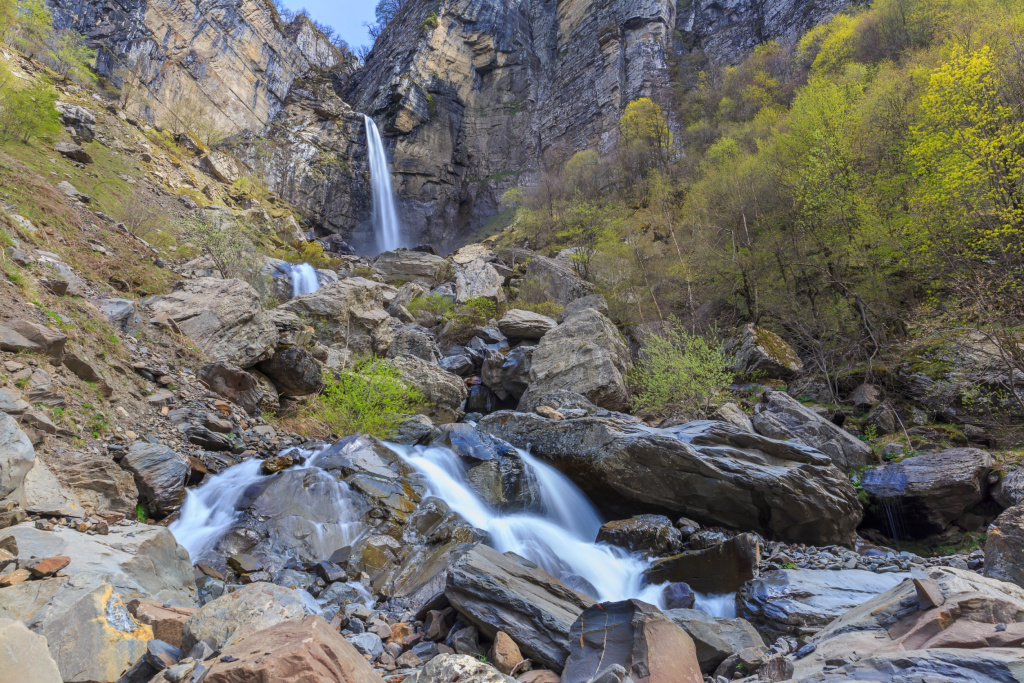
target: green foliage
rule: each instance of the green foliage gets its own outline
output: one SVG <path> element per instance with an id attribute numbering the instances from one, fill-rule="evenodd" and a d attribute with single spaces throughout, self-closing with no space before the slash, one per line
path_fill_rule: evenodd
<path id="1" fill-rule="evenodd" d="M 91 84 L 97 81 L 91 69 L 96 57 L 95 51 L 87 47 L 84 43 L 84 37 L 72 30 L 65 29 L 58 32 L 53 41 L 53 47 L 49 54 L 54 64 L 54 69 L 64 82 L 70 78 L 80 83 Z"/>
<path id="2" fill-rule="evenodd" d="M 424 31 L 431 30 L 437 27 L 439 22 L 439 18 L 436 11 L 431 11 L 425 19 L 422 27 Z"/>
<path id="3" fill-rule="evenodd" d="M 385 360 L 369 359 L 357 363 L 353 368 L 340 372 L 337 377 L 325 375 L 325 385 L 316 405 L 316 417 L 323 421 L 336 435 L 345 436 L 357 433 L 369 434 L 383 439 L 390 437 L 401 422 L 423 402 L 422 393 L 403 380 L 399 371 Z"/>
<path id="4" fill-rule="evenodd" d="M 137 504 L 136 509 L 136 520 L 140 522 L 145 522 L 148 516 L 144 507 L 142 504 Z"/>
<path id="5" fill-rule="evenodd" d="M 17 0 L 0 0 L 0 42 L 5 41 L 15 28 L 17 24 L 18 14 L 18 4 Z"/>
<path id="6" fill-rule="evenodd" d="M 432 293 L 425 296 L 421 296 L 414 299 L 407 305 L 407 309 L 416 319 L 430 318 L 429 323 L 434 324 L 439 321 L 446 320 L 451 316 L 455 309 L 455 305 L 449 298 L 437 293 Z"/>
<path id="7" fill-rule="evenodd" d="M 532 302 L 518 299 L 510 304 L 510 308 L 515 308 L 529 311 L 555 319 L 562 313 L 564 306 L 554 301 L 548 300 L 537 302 Z"/>
<path id="8" fill-rule="evenodd" d="M 256 246 L 254 238 L 243 225 L 228 220 L 214 221 L 209 214 L 200 210 L 196 211 L 181 219 L 178 228 L 181 238 L 210 259 L 216 269 L 223 278 L 238 278 L 248 283 L 266 300 L 270 298 L 271 277 L 263 270 L 264 259 Z"/>
<path id="9" fill-rule="evenodd" d="M 637 364 L 632 372 L 631 379 L 636 394 L 633 400 L 633 408 L 638 411 L 664 414 L 676 408 L 689 412 L 708 412 L 715 397 L 731 383 L 733 376 L 728 359 L 724 353 L 721 344 L 688 332 L 673 320 L 662 333 L 649 336 L 645 341 Z"/>
<path id="10" fill-rule="evenodd" d="M 56 94 L 51 87 L 40 82 L 22 89 L 5 92 L 0 105 L 0 140 L 16 140 L 27 143 L 34 138 L 43 138 L 58 135 L 61 129 L 59 116 L 55 108 Z"/>
<path id="11" fill-rule="evenodd" d="M 33 57 L 45 49 L 52 36 L 52 14 L 44 0 L 17 0 L 17 16 L 14 28 L 13 42 L 17 48 Z"/>

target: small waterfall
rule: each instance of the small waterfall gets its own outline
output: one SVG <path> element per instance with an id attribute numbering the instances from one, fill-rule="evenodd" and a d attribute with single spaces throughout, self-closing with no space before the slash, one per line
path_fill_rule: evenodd
<path id="1" fill-rule="evenodd" d="M 292 298 L 305 294 L 316 292 L 319 287 L 319 283 L 316 271 L 309 263 L 301 263 L 292 267 L 289 272 L 292 288 Z"/>
<path id="2" fill-rule="evenodd" d="M 869 470 L 863 476 L 862 485 L 877 502 L 881 508 L 885 520 L 886 530 L 889 537 L 899 549 L 899 542 L 910 538 L 907 527 L 903 506 L 903 501 L 909 482 L 908 477 L 901 467 L 897 464 Z"/>
<path id="3" fill-rule="evenodd" d="M 168 527 L 178 543 L 186 549 L 194 562 L 203 556 L 228 531 L 238 518 L 237 503 L 248 487 L 264 476 L 260 473 L 261 461 L 254 458 L 234 466 L 215 476 L 207 478 L 198 488 L 188 490 L 178 518 Z"/>
<path id="4" fill-rule="evenodd" d="M 364 114 L 368 148 L 373 206 L 373 223 L 376 245 L 379 252 L 392 251 L 402 246 L 401 231 L 396 209 L 391 177 L 385 150 L 381 136 L 373 120 Z"/>

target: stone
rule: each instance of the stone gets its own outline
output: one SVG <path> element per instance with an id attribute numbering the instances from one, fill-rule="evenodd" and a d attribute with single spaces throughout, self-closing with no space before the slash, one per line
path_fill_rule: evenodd
<path id="1" fill-rule="evenodd" d="M 667 609 L 664 614 L 689 634 L 694 643 L 700 669 L 705 673 L 711 673 L 728 657 L 746 648 L 762 648 L 766 645 L 757 630 L 746 620 L 729 618 L 713 617 L 699 610 L 689 609 Z"/>
<path id="2" fill-rule="evenodd" d="M 560 324 L 569 318 L 579 311 L 586 309 L 592 309 L 607 317 L 611 317 L 606 299 L 603 295 L 597 294 L 592 294 L 566 303 L 562 311 L 556 320 Z"/>
<path id="3" fill-rule="evenodd" d="M 18 353 L 22 352 L 39 353 L 45 355 L 57 366 L 62 363 L 67 336 L 60 332 L 27 320 L 15 320 L 0 324 L 0 350 Z"/>
<path id="4" fill-rule="evenodd" d="M 248 637 L 282 622 L 304 618 L 312 613 L 310 606 L 296 591 L 271 584 L 259 582 L 247 585 L 207 603 L 190 616 L 184 627 L 182 642 L 182 650 L 189 651 L 201 640 L 214 649 L 223 649 L 241 642 Z"/>
<path id="5" fill-rule="evenodd" d="M 14 389 L 6 388 L 0 388 L 0 412 L 15 416 L 23 414 L 31 409 L 31 405 L 22 399 L 20 392 Z"/>
<path id="6" fill-rule="evenodd" d="M 58 142 L 52 147 L 56 152 L 69 159 L 85 164 L 92 164 L 93 160 L 90 154 L 81 146 L 73 143 L 63 142 Z"/>
<path id="7" fill-rule="evenodd" d="M 634 552 L 643 552 L 655 555 L 666 555 L 680 552 L 684 546 L 680 531 L 675 527 L 670 519 L 662 515 L 639 515 L 625 520 L 619 520 L 605 523 L 598 532 L 596 541 L 618 546 Z"/>
<path id="8" fill-rule="evenodd" d="M 307 349 L 296 346 L 292 346 L 276 352 L 272 358 L 257 365 L 258 369 L 272 381 L 280 396 L 293 397 L 305 396 L 318 392 L 323 385 L 323 370 L 320 364 Z"/>
<path id="9" fill-rule="evenodd" d="M 757 568 L 760 562 L 760 542 L 756 536 L 748 533 L 739 535 L 711 548 L 690 551 L 657 560 L 644 572 L 647 582 L 654 584 L 670 581 L 684 581 L 697 592 L 714 594 L 733 593 L 757 575 Z"/>
<path id="10" fill-rule="evenodd" d="M 774 636 L 807 635 L 815 633 L 849 610 L 892 588 L 908 577 L 903 573 L 876 573 L 858 569 L 838 571 L 802 569 L 782 569 L 768 572 L 752 580 L 744 586 L 738 599 L 742 617 L 754 623 L 761 633 Z"/>
<path id="11" fill-rule="evenodd" d="M 544 669 L 535 669 L 520 675 L 518 679 L 521 683 L 561 683 L 561 677 L 553 671 Z"/>
<path id="12" fill-rule="evenodd" d="M 387 283 L 408 282 L 417 284 L 429 290 L 444 280 L 447 261 L 442 257 L 425 252 L 400 249 L 380 254 L 373 262 L 374 269 L 381 273 Z"/>
<path id="13" fill-rule="evenodd" d="M 568 475 L 593 500 L 614 502 L 634 508 L 638 505 L 733 528 L 747 529 L 784 540 L 816 544 L 851 543 L 862 514 L 859 500 L 847 477 L 819 452 L 799 444 L 775 441 L 720 422 L 702 421 L 663 430 L 651 428 L 632 417 L 601 415 L 554 422 L 533 414 L 498 411 L 479 420 L 478 429 L 531 452 Z"/>
<path id="14" fill-rule="evenodd" d="M 277 310 L 295 313 L 312 324 L 317 331 L 317 341 L 328 346 L 336 345 L 352 354 L 385 356 L 392 342 L 392 330 L 393 320 L 384 309 L 384 287 L 379 283 L 359 277 L 341 279 L 321 287 L 316 292 L 295 297 L 279 306 Z"/>
<path id="15" fill-rule="evenodd" d="M 148 640 L 145 659 L 153 668 L 159 671 L 175 666 L 179 660 L 183 657 L 182 651 L 178 648 L 163 641 L 158 639 Z"/>
<path id="16" fill-rule="evenodd" d="M 121 334 L 134 335 L 137 331 L 141 323 L 141 318 L 138 312 L 137 303 L 133 300 L 121 298 L 103 298 L 90 300 Z"/>
<path id="17" fill-rule="evenodd" d="M 696 600 L 696 596 L 688 584 L 684 582 L 674 582 L 666 585 L 662 594 L 666 610 L 681 609 L 693 609 Z"/>
<path id="18" fill-rule="evenodd" d="M 474 299 L 481 298 L 500 303 L 504 302 L 506 297 L 503 288 L 503 278 L 493 266 L 482 258 L 477 259 L 462 267 L 457 267 L 455 284 L 456 292 L 456 304 L 463 304 Z"/>
<path id="19" fill-rule="evenodd" d="M 784 392 L 770 391 L 765 393 L 763 400 L 756 408 L 751 420 L 757 433 L 778 440 L 796 440 L 829 456 L 838 468 L 844 471 L 872 463 L 872 451 L 868 445 L 800 403 Z"/>
<path id="20" fill-rule="evenodd" d="M 547 419 L 556 420 L 564 420 L 565 418 L 563 414 L 551 407 L 544 405 L 540 405 L 533 411 L 537 414 Z"/>
<path id="21" fill-rule="evenodd" d="M 55 106 L 61 118 L 63 125 L 71 127 L 84 141 L 92 141 L 95 136 L 95 125 L 96 121 L 94 113 L 88 109 L 79 105 L 61 101 L 56 101 Z"/>
<path id="22" fill-rule="evenodd" d="M 0 618 L 0 669 L 4 680 L 14 683 L 21 682 L 30 683 L 64 683 L 59 670 L 50 654 L 46 638 L 29 630 L 22 622 L 10 619 Z"/>
<path id="23" fill-rule="evenodd" d="M 24 487 L 26 478 L 36 463 L 36 455 L 31 442 L 14 418 L 5 413 L 0 413 L 0 500 L 7 499 L 21 501 L 24 496 Z"/>
<path id="24" fill-rule="evenodd" d="M 737 335 L 726 344 L 725 351 L 734 355 L 736 371 L 746 375 L 769 379 L 789 380 L 803 370 L 803 365 L 796 353 L 783 339 L 774 333 L 752 323 L 747 323 Z"/>
<path id="25" fill-rule="evenodd" d="M 122 467 L 133 474 L 142 502 L 151 513 L 158 516 L 165 516 L 179 509 L 185 497 L 185 482 L 190 470 L 188 462 L 174 450 L 162 444 L 155 444 L 142 441 L 135 441 L 130 445 L 127 453 L 121 461 Z"/>
<path id="26" fill-rule="evenodd" d="M 224 648 L 222 655 L 212 661 L 203 683 L 238 683 L 242 681 L 336 681 L 340 683 L 380 683 L 381 679 L 356 648 L 319 616 L 308 616 L 283 621 L 245 636 Z"/>
<path id="27" fill-rule="evenodd" d="M 465 385 L 459 377 L 419 358 L 407 356 L 390 360 L 392 365 L 406 382 L 420 391 L 424 398 L 423 404 L 417 408 L 417 412 L 427 416 L 436 424 L 455 422 L 463 416 L 462 406 L 468 395 Z"/>
<path id="28" fill-rule="evenodd" d="M 584 309 L 549 332 L 540 340 L 531 358 L 528 395 L 564 390 L 580 394 L 596 405 L 611 410 L 620 410 L 626 407 L 628 396 L 625 376 L 632 365 L 628 349 L 618 330 L 610 320 L 593 309 Z"/>
<path id="29" fill-rule="evenodd" d="M 510 675 L 523 660 L 523 657 L 517 644 L 507 634 L 502 631 L 498 631 L 495 636 L 491 647 L 488 653 L 488 660 L 503 674 Z"/>
<path id="30" fill-rule="evenodd" d="M 717 408 L 712 416 L 714 419 L 729 423 L 746 432 L 754 433 L 755 431 L 749 415 L 735 403 L 731 402 L 727 402 Z"/>
<path id="31" fill-rule="evenodd" d="M 87 450 L 83 450 L 69 454 L 57 461 L 53 472 L 60 484 L 67 490 L 73 491 L 84 512 L 88 514 L 107 511 L 133 516 L 140 496 L 132 473 L 124 470 L 107 455 Z"/>
<path id="32" fill-rule="evenodd" d="M 634 682 L 655 683 L 662 681 L 671 681 L 679 683 L 703 683 L 694 643 L 689 635 L 656 608 L 637 599 L 618 602 L 607 602 L 589 607 L 579 617 L 570 630 L 570 650 L 562 676 L 562 683 L 588 683 L 592 681 L 604 681 L 607 670 L 617 665 L 622 667 Z"/>
<path id="33" fill-rule="evenodd" d="M 91 197 L 81 192 L 73 185 L 67 181 L 62 181 L 57 184 L 56 188 L 69 199 L 87 204 L 91 202 Z"/>
<path id="34" fill-rule="evenodd" d="M 492 666 L 468 655 L 456 654 L 442 654 L 432 659 L 418 672 L 413 677 L 406 679 L 409 683 L 508 683 L 506 677 Z"/>
<path id="35" fill-rule="evenodd" d="M 866 423 L 875 427 L 876 432 L 881 435 L 884 435 L 896 433 L 901 427 L 901 422 L 895 409 L 888 401 L 884 401 L 875 406 L 868 414 L 865 418 Z"/>
<path id="36" fill-rule="evenodd" d="M 867 410 L 879 404 L 882 400 L 882 395 L 880 389 L 873 384 L 865 383 L 858 386 L 849 396 L 848 401 L 856 410 Z"/>
<path id="37" fill-rule="evenodd" d="M 993 465 L 991 455 L 985 451 L 973 448 L 953 448 L 905 459 L 866 471 L 861 476 L 861 485 L 872 502 L 866 522 L 888 532 L 884 505 L 898 502 L 905 522 L 902 532 L 915 539 L 944 532 L 948 526 L 985 498 L 989 489 L 988 480 Z"/>
<path id="38" fill-rule="evenodd" d="M 1001 513 L 989 527 L 986 534 L 984 576 L 1014 583 L 1024 588 L 1024 503 L 1019 503 Z"/>
<path id="39" fill-rule="evenodd" d="M 23 568 L 28 569 L 34 578 L 39 579 L 51 576 L 62 570 L 70 564 L 70 558 L 66 556 L 54 556 L 52 557 L 32 560 L 24 564 Z"/>
<path id="40" fill-rule="evenodd" d="M 196 376 L 208 389 L 222 398 L 236 404 L 250 415 L 258 415 L 268 400 L 276 405 L 278 398 L 275 391 L 270 397 L 260 382 L 254 375 L 231 363 L 221 361 L 202 365 L 197 372 Z"/>
<path id="41" fill-rule="evenodd" d="M 556 328 L 558 323 L 549 317 L 533 312 L 520 309 L 509 309 L 497 322 L 499 330 L 507 337 L 511 339 L 519 339 L 536 340 L 540 339 L 548 332 Z"/>
<path id="42" fill-rule="evenodd" d="M 433 336 L 429 331 L 419 325 L 413 324 L 405 324 L 397 327 L 394 331 L 392 344 L 388 351 L 388 357 L 393 358 L 404 356 L 413 356 L 430 363 L 438 363 L 441 357 Z M 442 365 L 443 369 L 451 371 L 450 369 Z"/>
<path id="43" fill-rule="evenodd" d="M 561 669 L 568 654 L 570 627 L 582 611 L 594 603 L 592 599 L 571 589 L 527 560 L 511 554 L 504 555 L 489 547 L 478 545 L 455 561 L 450 568 L 444 592 L 451 604 L 467 622 L 475 626 L 487 637 L 493 638 L 500 629 L 519 644 L 524 656 L 549 667 Z"/>
<path id="44" fill-rule="evenodd" d="M 86 382 L 99 384 L 105 396 L 109 396 L 112 392 L 99 368 L 100 366 L 98 362 L 89 358 L 83 351 L 76 349 L 74 350 L 67 350 L 63 358 L 63 364 L 79 378 Z"/>
<path id="45" fill-rule="evenodd" d="M 31 577 L 31 572 L 26 569 L 17 569 L 9 573 L 0 576 L 0 587 L 7 587 L 14 586 L 29 580 Z"/>
<path id="46" fill-rule="evenodd" d="M 187 607 L 176 607 L 166 603 L 162 604 L 151 600 L 137 599 L 127 603 L 128 610 L 139 623 L 149 626 L 152 630 L 155 638 L 179 649 L 182 647 L 184 626 L 190 616 L 195 612 L 197 608 Z"/>
<path id="47" fill-rule="evenodd" d="M 372 660 L 376 660 L 383 653 L 384 649 L 383 642 L 379 635 L 373 633 L 363 632 L 349 637 L 348 641 L 352 644 L 359 653 L 366 655 Z"/>
<path id="48" fill-rule="evenodd" d="M 530 261 L 524 275 L 521 291 L 528 292 L 531 299 L 537 301 L 552 301 L 564 306 L 575 300 L 585 297 L 593 292 L 593 285 L 580 278 L 570 264 L 559 260 L 541 256 L 534 256 Z"/>
<path id="49" fill-rule="evenodd" d="M 248 169 L 236 158 L 232 155 L 218 150 L 209 153 L 199 160 L 199 166 L 205 171 L 222 183 L 233 184 L 240 176 L 248 174 Z"/>
<path id="50" fill-rule="evenodd" d="M 170 293 L 145 299 L 143 304 L 155 314 L 164 314 L 209 357 L 214 361 L 224 361 L 246 368 L 271 356 L 277 343 L 277 328 L 263 309 L 259 295 L 250 285 L 240 280 L 203 277 L 178 281 Z"/>
<path id="51" fill-rule="evenodd" d="M 940 606 L 944 604 L 945 599 L 938 584 L 933 579 L 922 579 L 916 577 L 912 579 L 916 590 L 919 608 L 925 610 Z"/>

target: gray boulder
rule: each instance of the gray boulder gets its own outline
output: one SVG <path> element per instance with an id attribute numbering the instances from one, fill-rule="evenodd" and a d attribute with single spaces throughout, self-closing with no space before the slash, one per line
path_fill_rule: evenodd
<path id="1" fill-rule="evenodd" d="M 36 462 L 35 452 L 31 442 L 14 419 L 5 413 L 0 413 L 0 500 L 11 499 L 20 501 L 24 493 L 23 489 L 26 477 Z"/>
<path id="2" fill-rule="evenodd" d="M 1018 468 L 1002 476 L 997 485 L 992 488 L 992 496 L 1003 508 L 1008 508 L 1024 502 L 1024 467 L 1018 467 Z"/>
<path id="3" fill-rule="evenodd" d="M 190 616 L 184 627 L 182 651 L 187 652 L 201 640 L 214 649 L 220 649 L 238 642 L 248 636 L 290 619 L 300 619 L 315 612 L 311 604 L 315 605 L 312 600 L 304 600 L 297 591 L 267 583 L 261 582 L 247 585 L 208 603 Z"/>
<path id="4" fill-rule="evenodd" d="M 985 549 L 985 559 L 984 572 L 985 576 L 1011 582 L 1024 588 L 1024 502 L 1004 511 L 987 530 Z"/>
<path id="5" fill-rule="evenodd" d="M 774 538 L 816 544 L 851 542 L 862 514 L 858 496 L 846 477 L 824 455 L 803 445 L 775 441 L 720 422 L 702 421 L 664 430 L 651 428 L 633 418 L 604 415 L 557 421 L 531 414 L 502 411 L 483 417 L 478 428 L 518 447 L 528 448 L 570 477 L 600 505 L 654 508 L 733 528 L 750 529 Z"/>
<path id="6" fill-rule="evenodd" d="M 685 582 L 694 590 L 702 593 L 719 594 L 732 593 L 738 590 L 748 581 L 756 576 L 760 558 L 760 542 L 754 534 L 745 533 L 708 548 L 688 551 L 657 560 L 644 573 L 648 583 L 655 584 L 666 582 Z"/>
<path id="7" fill-rule="evenodd" d="M 770 331 L 751 323 L 744 326 L 736 336 L 726 344 L 726 351 L 735 355 L 735 365 L 737 372 L 749 375 L 757 374 L 766 379 L 790 379 L 803 369 L 803 365 L 796 353 L 782 338 Z"/>
<path id="8" fill-rule="evenodd" d="M 258 369 L 272 381 L 280 396 L 293 397 L 305 396 L 318 392 L 323 385 L 323 368 L 310 351 L 301 347 L 293 346 L 276 352 L 272 358 L 257 365 Z"/>
<path id="9" fill-rule="evenodd" d="M 872 451 L 868 445 L 829 421 L 783 392 L 768 391 L 751 419 L 755 430 L 760 434 L 779 440 L 796 440 L 829 456 L 837 467 L 845 471 L 869 464 L 872 458 Z"/>
<path id="10" fill-rule="evenodd" d="M 710 674 L 729 656 L 749 647 L 760 648 L 765 646 L 763 639 L 751 623 L 744 619 L 716 618 L 696 609 L 675 609 L 665 611 L 665 615 L 689 634 L 695 645 L 699 664 L 702 671 Z"/>
<path id="11" fill-rule="evenodd" d="M 172 449 L 162 444 L 154 444 L 142 441 L 135 441 L 129 447 L 128 452 L 121 461 L 122 467 L 133 474 L 142 501 L 150 512 L 159 517 L 166 516 L 181 507 L 185 493 L 184 485 L 190 469 L 186 460 Z"/>
<path id="12" fill-rule="evenodd" d="M 593 293 L 593 285 L 581 279 L 568 262 L 541 256 L 534 256 L 530 261 L 524 275 L 521 292 L 528 295 L 532 301 L 552 301 L 565 306 L 575 300 Z"/>
<path id="13" fill-rule="evenodd" d="M 5 679 L 12 682 L 21 681 L 36 683 L 63 683 L 60 672 L 48 649 L 46 638 L 30 631 L 22 622 L 10 619 L 0 618 L 0 643 L 4 643 L 0 650 L 0 671 L 4 672 Z"/>
<path id="14" fill-rule="evenodd" d="M 62 364 L 67 336 L 57 330 L 26 320 L 19 319 L 8 322 L 0 323 L 0 350 L 21 353 L 25 352 L 42 354 L 48 357 L 56 366 Z"/>
<path id="15" fill-rule="evenodd" d="M 222 398 L 234 403 L 251 415 L 256 415 L 265 407 L 271 408 L 278 400 L 276 390 L 269 392 L 256 376 L 231 363 L 217 362 L 206 364 L 200 367 L 196 376 L 208 389 Z"/>
<path id="16" fill-rule="evenodd" d="M 359 277 L 342 279 L 324 286 L 312 293 L 296 297 L 279 306 L 279 310 L 291 311 L 311 322 L 317 331 L 317 340 L 326 345 L 340 344 L 350 353 L 357 355 L 373 354 L 381 356 L 386 354 L 392 342 L 392 319 L 384 309 L 384 287 L 379 283 Z"/>
<path id="17" fill-rule="evenodd" d="M 681 552 L 684 545 L 681 533 L 667 516 L 649 514 L 636 516 L 626 519 L 607 522 L 599 529 L 596 541 L 608 543 L 635 552 L 643 552 L 655 555 L 663 555 Z"/>
<path id="18" fill-rule="evenodd" d="M 393 333 L 393 341 L 387 355 L 390 359 L 402 356 L 413 356 L 430 363 L 438 363 L 441 358 L 440 352 L 431 333 L 422 326 L 415 324 L 407 324 L 396 327 Z"/>
<path id="19" fill-rule="evenodd" d="M 463 416 L 462 406 L 468 394 L 465 384 L 460 377 L 444 370 L 437 365 L 415 357 L 406 356 L 389 361 L 399 372 L 404 380 L 424 394 L 424 402 L 417 412 L 426 415 L 436 424 L 455 422 Z"/>
<path id="20" fill-rule="evenodd" d="M 549 317 L 529 311 L 518 309 L 511 309 L 505 313 L 497 323 L 499 330 L 507 337 L 511 339 L 527 339 L 534 340 L 542 338 L 546 333 L 557 327 L 557 323 Z"/>
<path id="21" fill-rule="evenodd" d="M 604 296 L 599 294 L 592 294 L 569 302 L 565 304 L 556 321 L 560 324 L 574 315 L 578 312 L 585 309 L 592 309 L 607 317 L 611 317 L 607 302 Z"/>
<path id="22" fill-rule="evenodd" d="M 511 683 L 515 680 L 503 674 L 492 666 L 472 656 L 463 654 L 442 654 L 433 658 L 411 678 L 405 679 L 411 683 Z"/>
<path id="23" fill-rule="evenodd" d="M 84 141 L 92 141 L 95 136 L 95 125 L 96 121 L 95 114 L 87 108 L 69 102 L 57 101 L 55 106 L 61 118 L 63 125 L 71 127 Z"/>
<path id="24" fill-rule="evenodd" d="M 393 251 L 381 253 L 373 262 L 374 269 L 378 271 L 389 284 L 412 282 L 429 289 L 442 282 L 448 269 L 446 265 L 447 261 L 442 257 L 425 252 L 400 249 Z"/>
<path id="25" fill-rule="evenodd" d="M 132 335 L 138 330 L 141 320 L 136 303 L 130 299 L 118 298 L 105 298 L 92 301 L 116 329 L 122 333 Z"/>
<path id="26" fill-rule="evenodd" d="M 505 296 L 503 288 L 503 278 L 492 265 L 481 258 L 479 258 L 457 270 L 455 283 L 456 291 L 456 302 L 460 304 L 476 298 L 483 298 L 500 303 L 505 301 Z"/>

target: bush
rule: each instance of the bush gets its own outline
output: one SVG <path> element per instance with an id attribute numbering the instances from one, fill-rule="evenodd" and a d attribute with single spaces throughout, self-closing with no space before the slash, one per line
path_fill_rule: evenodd
<path id="1" fill-rule="evenodd" d="M 59 134 L 61 127 L 57 112 L 55 108 L 56 95 L 52 88 L 45 85 L 39 84 L 27 88 L 6 93 L 0 106 L 0 140 L 19 140 L 27 144 L 32 138 L 40 138 Z"/>
<path id="2" fill-rule="evenodd" d="M 437 293 L 430 294 L 413 299 L 406 308 L 413 316 L 419 320 L 435 324 L 440 321 L 444 321 L 450 318 L 455 309 L 454 303 L 446 297 Z"/>
<path id="3" fill-rule="evenodd" d="M 345 436 L 357 433 L 367 434 L 383 439 L 390 437 L 401 422 L 423 402 L 423 394 L 403 380 L 399 371 L 385 360 L 371 358 L 358 363 L 351 369 L 340 372 L 337 377 L 326 375 L 324 388 L 317 405 L 317 418 L 324 422 L 336 435 Z"/>
<path id="4" fill-rule="evenodd" d="M 199 250 L 211 260 L 215 268 L 223 278 L 236 278 L 249 283 L 260 295 L 265 302 L 270 298 L 272 279 L 264 270 L 264 257 L 258 250 L 253 240 L 241 224 L 225 221 L 214 223 L 203 211 L 196 211 L 181 220 L 180 226 L 181 236 Z"/>
<path id="5" fill-rule="evenodd" d="M 664 332 L 647 338 L 631 378 L 636 395 L 632 403 L 635 410 L 653 413 L 665 413 L 675 408 L 706 414 L 714 397 L 731 383 L 733 377 L 729 361 L 723 351 L 721 344 L 690 333 L 673 321 Z"/>

